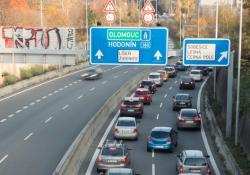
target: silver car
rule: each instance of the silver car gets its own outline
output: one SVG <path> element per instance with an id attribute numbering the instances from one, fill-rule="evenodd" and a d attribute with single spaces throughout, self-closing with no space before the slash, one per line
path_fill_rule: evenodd
<path id="1" fill-rule="evenodd" d="M 98 148 L 99 150 L 100 148 L 100 152 L 96 160 L 97 170 L 98 173 L 102 172 L 106 172 L 108 169 L 113 168 L 125 168 L 129 166 L 130 162 L 130 160 L 128 150 L 122 142 L 112 141 L 107 140 L 103 146 Z"/>
<path id="2" fill-rule="evenodd" d="M 177 156 L 177 163 L 176 168 L 177 174 L 181 174 L 192 173 L 203 175 L 211 175 L 211 169 L 208 160 L 209 156 L 204 156 L 202 151 L 198 150 L 184 150 L 178 155 Z"/>
<path id="3" fill-rule="evenodd" d="M 190 74 L 188 75 L 196 81 L 202 81 L 203 79 L 202 71 L 200 70 L 191 70 Z"/>
<path id="4" fill-rule="evenodd" d="M 156 72 L 151 72 L 148 76 L 148 80 L 151 80 L 155 82 L 156 86 L 162 86 L 163 84 L 163 79 L 160 73 Z"/>
<path id="5" fill-rule="evenodd" d="M 106 175 L 133 175 L 133 173 L 132 169 L 128 168 L 112 168 L 108 170 Z"/>
<path id="6" fill-rule="evenodd" d="M 117 121 L 114 128 L 114 138 L 117 139 L 134 139 L 136 140 L 138 136 L 137 124 L 135 118 L 131 117 L 119 117 Z"/>
<path id="7" fill-rule="evenodd" d="M 200 113 L 198 113 L 197 109 L 191 108 L 182 108 L 180 111 L 180 112 L 177 118 L 177 129 L 189 128 L 193 128 L 200 129 L 201 127 L 201 118 Z"/>

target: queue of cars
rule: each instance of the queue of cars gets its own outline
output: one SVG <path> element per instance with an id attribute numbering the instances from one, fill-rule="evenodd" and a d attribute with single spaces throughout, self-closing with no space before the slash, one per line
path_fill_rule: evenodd
<path id="1" fill-rule="evenodd" d="M 150 73 L 147 80 L 142 80 L 134 93 L 129 97 L 124 97 L 120 106 L 120 115 L 114 126 L 113 135 L 114 141 L 107 140 L 102 147 L 99 148 L 100 152 L 96 160 L 97 170 L 98 173 L 103 172 L 109 175 L 133 175 L 136 173 L 129 167 L 131 160 L 129 154 L 129 148 L 120 140 L 137 140 L 139 135 L 137 123 L 137 118 L 142 118 L 144 105 L 146 104 L 150 105 L 153 100 L 153 94 L 157 92 L 157 87 L 161 87 L 165 81 L 169 78 L 177 76 L 177 71 L 175 67 L 169 64 L 165 69 Z M 177 129 L 192 128 L 201 129 L 201 118 L 200 114 L 192 105 L 192 96 L 187 93 L 177 93 L 173 98 L 173 110 L 180 110 L 176 119 L 176 123 Z M 211 169 L 208 160 L 209 156 L 205 156 L 200 150 L 184 150 L 177 156 L 176 165 L 176 174 L 190 174 L 211 175 Z M 153 150 L 164 150 L 172 153 L 174 149 L 178 146 L 178 132 L 173 127 L 165 126 L 158 126 L 151 129 L 146 139 L 147 145 L 147 152 L 151 152 Z M 181 77 L 179 87 L 181 89 L 194 89 L 196 80 L 202 81 L 202 78 L 199 79 L 191 76 L 193 70 L 190 70 L 190 77 Z M 194 70 L 197 72 L 201 72 L 201 70 Z M 187 68 L 183 69 L 179 70 L 187 70 Z"/>

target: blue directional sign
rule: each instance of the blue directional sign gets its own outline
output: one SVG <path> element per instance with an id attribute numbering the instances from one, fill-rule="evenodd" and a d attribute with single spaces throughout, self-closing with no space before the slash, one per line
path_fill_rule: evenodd
<path id="1" fill-rule="evenodd" d="M 183 63 L 184 65 L 207 66 L 228 66 L 230 61 L 230 40 L 228 39 L 223 39 L 203 38 L 204 39 L 196 38 L 192 38 L 188 39 L 184 39 L 183 44 Z"/>
<path id="2" fill-rule="evenodd" d="M 90 27 L 90 64 L 108 64 L 112 65 L 116 64 L 129 65 L 163 65 L 167 64 L 168 29 L 161 27 L 154 28 L 144 27 L 136 28 L 138 27 L 127 27 L 123 28 L 119 27 L 108 27 L 110 28 L 102 27 Z"/>

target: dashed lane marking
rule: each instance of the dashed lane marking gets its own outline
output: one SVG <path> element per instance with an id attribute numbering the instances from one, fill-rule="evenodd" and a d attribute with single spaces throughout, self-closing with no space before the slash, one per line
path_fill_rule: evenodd
<path id="1" fill-rule="evenodd" d="M 30 107 L 28 106 L 23 106 L 23 108 L 24 110 Z"/>
<path id="2" fill-rule="evenodd" d="M 2 119 L 1 121 L 0 119 L 0 123 L 4 123 L 7 119 Z"/>
<path id="3" fill-rule="evenodd" d="M 43 96 L 42 99 L 46 99 L 47 97 L 48 96 Z"/>
<path id="4" fill-rule="evenodd" d="M 12 118 L 14 115 L 15 114 L 12 114 L 8 115 L 8 118 Z"/>
<path id="5" fill-rule="evenodd" d="M 35 104 L 36 103 L 32 102 L 28 105 L 32 106 L 35 105 Z"/>
<path id="6" fill-rule="evenodd" d="M 167 94 L 165 94 L 164 97 L 165 99 L 167 96 Z"/>
<path id="7" fill-rule="evenodd" d="M 21 110 L 17 110 L 16 112 L 17 114 L 23 111 Z"/>
<path id="8" fill-rule="evenodd" d="M 155 164 L 152 164 L 152 175 L 155 175 Z"/>
<path id="9" fill-rule="evenodd" d="M 77 97 L 78 100 L 82 98 L 84 96 L 80 95 L 81 96 Z"/>
<path id="10" fill-rule="evenodd" d="M 29 139 L 33 134 L 34 133 L 31 133 L 25 137 L 24 140 L 25 141 Z"/>
<path id="11" fill-rule="evenodd" d="M 9 154 L 5 155 L 0 161 L 0 165 L 2 163 L 7 159 L 8 155 Z"/>
<path id="12" fill-rule="evenodd" d="M 41 99 L 37 99 L 36 101 L 37 103 L 41 102 Z"/>
<path id="13" fill-rule="evenodd" d="M 156 157 L 155 156 L 154 150 L 152 150 L 152 158 Z"/>
<path id="14" fill-rule="evenodd" d="M 95 87 L 94 87 L 89 90 L 90 91 L 94 91 L 95 89 Z"/>
<path id="15" fill-rule="evenodd" d="M 64 110 L 68 108 L 70 106 L 68 105 L 64 105 L 66 106 L 62 107 L 62 110 Z"/>
<path id="16" fill-rule="evenodd" d="M 102 84 L 106 84 L 107 82 L 108 81 L 103 81 Z"/>
<path id="17" fill-rule="evenodd" d="M 172 86 L 168 88 L 170 89 L 169 90 L 173 89 L 172 88 Z"/>
<path id="18" fill-rule="evenodd" d="M 156 118 L 158 121 L 159 117 L 159 114 L 157 114 Z"/>
<path id="19" fill-rule="evenodd" d="M 44 123 L 48 123 L 52 118 L 53 117 L 49 117 L 47 120 L 46 119 Z"/>
<path id="20" fill-rule="evenodd" d="M 162 108 L 163 104 L 162 101 L 160 104 L 160 108 Z"/>

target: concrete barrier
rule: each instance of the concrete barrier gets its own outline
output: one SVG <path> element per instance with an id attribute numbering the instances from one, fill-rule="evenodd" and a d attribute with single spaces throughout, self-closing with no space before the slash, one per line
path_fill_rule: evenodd
<path id="1" fill-rule="evenodd" d="M 88 64 L 90 63 L 86 62 L 85 63 L 78 65 L 65 68 L 61 71 L 56 70 L 56 71 L 47 72 L 47 73 L 37 76 L 33 77 L 29 79 L 23 80 L 16 83 L 15 84 L 0 88 L 0 98 L 17 92 L 23 89 L 40 83 L 58 77 L 62 76 L 69 73 L 73 71 L 79 70 L 90 65 Z"/>
<path id="2" fill-rule="evenodd" d="M 94 139 L 102 128 L 104 123 L 109 119 L 113 117 L 111 114 L 118 109 L 119 106 L 122 99 L 138 86 L 139 81 L 143 79 L 149 72 L 153 70 L 153 68 L 147 68 L 142 72 L 138 74 L 133 78 L 127 82 L 107 100 L 101 108 L 92 118 L 83 129 L 67 151 L 62 160 L 61 160 L 53 174 L 54 175 L 77 175 L 79 171 L 83 161 L 87 155 L 89 149 L 94 141 Z"/>
<path id="3" fill-rule="evenodd" d="M 208 125 L 207 126 L 211 134 L 214 138 L 215 139 L 213 139 L 218 149 L 219 155 L 220 153 L 222 157 L 223 155 L 224 160 L 224 164 L 227 170 L 228 170 L 234 175 L 243 175 L 243 174 L 240 169 L 234 158 L 226 144 L 224 142 L 223 135 L 218 125 L 215 117 L 211 107 L 208 102 L 208 99 L 207 94 L 206 92 L 204 101 L 205 111 L 205 115 L 207 118 Z"/>

